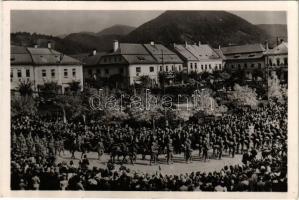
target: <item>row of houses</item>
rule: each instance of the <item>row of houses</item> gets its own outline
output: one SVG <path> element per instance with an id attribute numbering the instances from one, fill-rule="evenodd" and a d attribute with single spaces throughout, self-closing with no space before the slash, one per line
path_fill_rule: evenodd
<path id="1" fill-rule="evenodd" d="M 112 50 L 108 52 L 96 52 L 96 49 L 89 55 L 83 57 L 78 55 L 68 56 L 54 50 L 49 42 L 48 48 L 11 46 L 11 89 L 16 89 L 22 81 L 31 81 L 34 90 L 38 90 L 40 86 L 47 82 L 57 82 L 61 89 L 62 94 L 68 90 L 70 81 L 80 82 L 81 88 L 83 88 L 83 83 L 92 79 L 97 80 L 110 78 L 111 76 L 121 77 L 123 86 L 132 85 L 139 82 L 141 76 L 148 76 L 154 85 L 159 85 L 159 73 L 162 72 L 171 78 L 175 72 L 194 73 L 221 71 L 225 69 L 229 71 L 244 70 L 250 74 L 253 70 L 278 69 L 283 69 L 283 73 L 279 74 L 281 78 L 287 79 L 288 53 L 287 43 L 283 41 L 272 49 L 269 49 L 267 44 L 251 44 L 238 46 L 220 47 L 214 50 L 210 45 L 198 43 L 196 44 L 173 44 L 172 48 L 167 48 L 166 46 L 152 42 L 145 44 L 121 43 L 115 40 L 112 45 Z"/>

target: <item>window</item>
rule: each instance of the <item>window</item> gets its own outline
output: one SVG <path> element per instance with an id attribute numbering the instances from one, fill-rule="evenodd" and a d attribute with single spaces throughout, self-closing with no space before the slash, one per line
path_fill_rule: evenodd
<path id="1" fill-rule="evenodd" d="M 90 68 L 88 71 L 89 76 L 92 76 L 92 70 Z"/>
<path id="2" fill-rule="evenodd" d="M 245 63 L 244 66 L 245 69 L 247 69 L 247 63 Z"/>
<path id="3" fill-rule="evenodd" d="M 109 69 L 105 69 L 105 74 L 108 75 L 109 73 Z"/>
<path id="4" fill-rule="evenodd" d="M 136 67 L 136 73 L 140 73 L 141 71 L 141 67 Z"/>
<path id="5" fill-rule="evenodd" d="M 22 77 L 22 71 L 21 70 L 17 70 L 17 76 L 18 78 Z"/>
<path id="6" fill-rule="evenodd" d="M 272 61 L 273 60 L 269 58 L 268 62 L 269 60 L 269 65 L 272 66 L 273 65 Z"/>
<path id="7" fill-rule="evenodd" d="M 150 68 L 150 72 L 154 72 L 154 67 L 152 65 Z"/>
<path id="8" fill-rule="evenodd" d="M 216 63 L 215 68 L 217 71 L 218 69 L 218 65 Z"/>
<path id="9" fill-rule="evenodd" d="M 286 58 L 288 57 L 284 58 L 284 65 L 288 65 L 288 58 Z"/>
<path id="10" fill-rule="evenodd" d="M 172 71 L 174 71 L 174 65 L 172 65 Z"/>
<path id="11" fill-rule="evenodd" d="M 190 67 L 192 71 L 193 68 L 193 63 L 190 63 Z"/>
<path id="12" fill-rule="evenodd" d="M 166 70 L 168 73 L 168 66 L 166 66 Z"/>
<path id="13" fill-rule="evenodd" d="M 219 64 L 219 68 L 221 71 L 222 66 L 223 65 Z"/>
<path id="14" fill-rule="evenodd" d="M 55 77 L 55 69 L 51 69 L 51 77 Z"/>
<path id="15" fill-rule="evenodd" d="M 160 71 L 163 71 L 163 69 L 161 65 L 160 67 Z"/>
<path id="16" fill-rule="evenodd" d="M 211 69 L 211 64 L 209 64 L 209 69 Z"/>
<path id="17" fill-rule="evenodd" d="M 76 77 L 76 69 L 74 68 L 73 67 L 72 72 L 73 77 Z"/>
<path id="18" fill-rule="evenodd" d="M 117 62 L 117 57 L 114 57 L 114 61 Z"/>
<path id="19" fill-rule="evenodd" d="M 104 58 L 103 61 L 106 62 L 107 62 L 107 58 Z"/>
<path id="20" fill-rule="evenodd" d="M 205 69 L 204 68 L 203 64 L 202 66 L 201 64 L 201 70 Z"/>
<path id="21" fill-rule="evenodd" d="M 26 77 L 30 77 L 30 70 L 28 69 L 26 69 Z"/>
<path id="22" fill-rule="evenodd" d="M 196 70 L 197 68 L 197 63 L 194 63 L 195 67 Z"/>
<path id="23" fill-rule="evenodd" d="M 13 78 L 13 70 L 11 70 L 10 75 L 11 78 Z"/>
<path id="24" fill-rule="evenodd" d="M 281 65 L 280 64 L 280 59 L 278 57 L 276 60 L 277 66 Z"/>
<path id="25" fill-rule="evenodd" d="M 181 71 L 181 65 L 179 65 L 179 71 Z"/>
<path id="26" fill-rule="evenodd" d="M 44 68 L 42 71 L 42 77 L 46 77 L 46 70 Z"/>
<path id="27" fill-rule="evenodd" d="M 68 70 L 66 69 L 64 69 L 64 77 L 67 78 L 68 76 Z"/>
<path id="28" fill-rule="evenodd" d="M 255 66 L 255 64 L 253 62 L 251 65 L 251 68 L 254 68 Z"/>
<path id="29" fill-rule="evenodd" d="M 261 63 L 258 63 L 258 68 L 261 69 Z"/>
<path id="30" fill-rule="evenodd" d="M 207 70 L 207 64 L 205 64 L 205 70 Z"/>
<path id="31" fill-rule="evenodd" d="M 101 74 L 101 70 L 99 69 L 97 69 L 96 72 L 99 76 Z"/>
<path id="32" fill-rule="evenodd" d="M 124 69 L 122 68 L 120 68 L 119 71 L 120 74 L 123 74 L 124 73 Z"/>
<path id="33" fill-rule="evenodd" d="M 234 65 L 232 64 L 231 63 L 231 68 L 234 69 Z"/>
<path id="34" fill-rule="evenodd" d="M 238 64 L 238 69 L 241 70 L 241 66 L 242 65 Z"/>

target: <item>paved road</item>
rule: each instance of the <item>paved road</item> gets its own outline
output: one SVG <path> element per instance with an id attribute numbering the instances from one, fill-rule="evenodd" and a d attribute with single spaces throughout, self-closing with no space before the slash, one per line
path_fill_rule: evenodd
<path id="1" fill-rule="evenodd" d="M 147 173 L 151 174 L 154 173 L 160 169 L 162 173 L 167 174 L 174 174 L 189 173 L 198 171 L 207 172 L 218 171 L 226 165 L 232 165 L 241 164 L 242 155 L 237 154 L 234 158 L 229 157 L 226 153 L 221 160 L 211 159 L 205 162 L 198 157 L 198 151 L 193 151 L 193 162 L 186 164 L 184 160 L 183 154 L 177 155 L 174 156 L 174 164 L 167 165 L 165 155 L 159 155 L 159 164 L 155 165 L 149 165 L 150 156 L 146 156 L 146 160 L 141 160 L 141 155 L 138 155 L 137 161 L 134 165 L 128 164 L 123 164 L 128 168 L 134 171 L 139 172 Z M 105 168 L 107 163 L 109 159 L 109 155 L 106 154 L 102 156 L 101 160 L 97 160 L 97 153 L 91 152 L 86 155 L 89 159 L 91 167 L 95 166 Z M 59 156 L 57 158 L 57 162 L 65 161 L 69 162 L 71 156 L 69 152 L 66 152 L 65 155 Z M 77 165 L 80 159 L 81 153 L 76 152 L 75 157 L 77 158 L 73 160 L 75 165 Z M 118 168 L 121 165 L 117 163 L 116 167 Z M 213 153 L 209 152 L 210 156 Z"/>

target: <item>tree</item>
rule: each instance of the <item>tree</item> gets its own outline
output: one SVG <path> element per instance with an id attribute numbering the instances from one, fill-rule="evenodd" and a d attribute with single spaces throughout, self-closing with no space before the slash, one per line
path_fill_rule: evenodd
<path id="1" fill-rule="evenodd" d="M 272 99 L 276 99 L 278 101 L 282 103 L 283 101 L 284 103 L 283 94 L 284 92 L 280 84 L 280 82 L 276 74 L 274 72 L 270 78 L 269 76 L 268 83 L 268 98 Z"/>
<path id="2" fill-rule="evenodd" d="M 47 101 L 51 101 L 54 97 L 55 98 L 61 88 L 61 86 L 60 86 L 55 82 L 47 82 L 45 83 L 43 84 L 45 85 L 40 85 L 38 86 L 40 93 L 39 91 L 39 95 L 43 100 Z"/>
<path id="3" fill-rule="evenodd" d="M 81 90 L 81 86 L 79 81 L 73 81 L 69 83 L 67 84 L 69 84 L 69 88 L 73 95 L 74 94 L 78 94 Z"/>
<path id="4" fill-rule="evenodd" d="M 32 84 L 30 81 L 23 81 L 21 82 L 20 83 L 18 89 L 20 93 L 21 96 L 32 96 L 33 93 Z"/>
<path id="5" fill-rule="evenodd" d="M 151 80 L 149 76 L 144 75 L 139 77 L 140 85 L 144 88 L 149 88 L 151 85 Z"/>
<path id="6" fill-rule="evenodd" d="M 11 112 L 12 116 L 21 115 L 35 115 L 37 111 L 37 104 L 35 100 L 30 96 L 20 96 L 12 95 L 11 98 Z"/>
<path id="7" fill-rule="evenodd" d="M 166 77 L 166 76 L 165 72 L 159 72 L 158 75 L 158 80 L 160 84 L 162 87 L 163 89 L 165 87 Z"/>
<path id="8" fill-rule="evenodd" d="M 235 102 L 237 105 L 242 106 L 249 106 L 252 108 L 256 108 L 258 104 L 257 95 L 254 89 L 250 88 L 247 86 L 241 86 L 237 84 L 236 83 L 233 89 L 234 89 L 229 95 L 228 93 L 228 98 L 229 98 L 231 102 Z"/>

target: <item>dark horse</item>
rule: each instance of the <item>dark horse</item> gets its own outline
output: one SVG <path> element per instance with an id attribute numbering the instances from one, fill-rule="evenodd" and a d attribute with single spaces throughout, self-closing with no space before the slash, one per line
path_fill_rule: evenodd
<path id="1" fill-rule="evenodd" d="M 122 157 L 121 165 L 122 164 L 127 162 L 127 156 L 129 157 L 131 164 L 134 164 L 134 160 L 135 162 L 137 158 L 137 149 L 135 145 L 134 144 L 120 143 L 115 143 L 117 144 L 112 144 L 110 148 L 110 158 L 112 163 L 115 163 L 115 157 L 117 157 L 117 161 L 120 162 L 120 157 Z"/>

